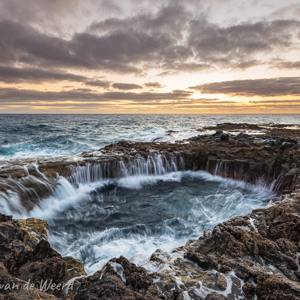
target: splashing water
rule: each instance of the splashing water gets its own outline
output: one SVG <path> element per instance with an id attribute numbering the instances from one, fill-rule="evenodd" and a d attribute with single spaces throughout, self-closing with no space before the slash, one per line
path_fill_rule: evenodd
<path id="1" fill-rule="evenodd" d="M 76 167 L 73 174 L 68 178 L 60 177 L 55 188 L 39 170 L 38 165 L 27 166 L 27 175 L 19 182 L 11 180 L 8 185 L 11 189 L 0 193 L 0 208 L 6 213 L 12 213 L 16 217 L 35 217 L 47 220 L 50 226 L 50 241 L 53 247 L 65 256 L 73 256 L 83 261 L 88 272 L 91 273 L 101 268 L 104 263 L 111 258 L 122 255 L 129 258 L 138 254 L 151 255 L 157 248 L 170 249 L 185 244 L 188 239 L 194 239 L 199 237 L 205 228 L 212 228 L 216 225 L 234 216 L 245 214 L 256 208 L 265 206 L 269 198 L 273 195 L 271 189 L 259 183 L 255 185 L 248 184 L 242 181 L 227 179 L 201 171 L 183 171 L 186 166 L 181 156 L 172 156 L 168 158 L 159 154 L 154 154 L 146 158 L 140 157 L 133 160 L 121 160 L 99 164 L 90 164 Z M 51 196 L 42 200 L 29 213 L 22 205 L 22 201 L 18 194 L 12 194 L 12 187 L 17 186 L 20 194 L 27 197 L 34 194 L 39 197 L 38 191 L 26 186 L 27 181 L 34 181 L 35 187 L 48 188 L 51 192 Z M 36 175 L 30 175 L 29 168 L 34 170 Z M 217 164 L 215 174 L 221 167 Z"/>
<path id="2" fill-rule="evenodd" d="M 57 156 L 78 154 L 84 151 L 98 149 L 104 146 L 121 140 L 140 141 L 151 141 L 158 138 L 161 141 L 172 141 L 179 140 L 201 134 L 201 128 L 205 126 L 210 126 L 226 122 L 269 123 L 300 124 L 299 115 L 225 115 L 8 115 L 0 114 L 0 160 L 13 158 L 28 157 L 53 157 Z"/>
<path id="3" fill-rule="evenodd" d="M 138 254 L 150 255 L 158 248 L 168 250 L 186 243 L 188 239 L 194 239 L 199 237 L 205 228 L 212 228 L 219 223 L 238 215 L 243 215 L 256 208 L 265 206 L 272 195 L 271 191 L 265 187 L 252 185 L 239 181 L 218 177 L 203 171 L 178 171 L 159 175 L 133 175 L 115 179 L 108 179 L 91 183 L 79 183 L 76 187 L 66 180 L 62 181 L 60 187 L 52 197 L 44 201 L 41 207 L 37 207 L 29 214 L 48 220 L 50 227 L 50 241 L 53 247 L 63 255 L 70 255 L 83 261 L 88 272 L 92 273 L 102 267 L 108 259 L 122 255 L 129 258 Z"/>

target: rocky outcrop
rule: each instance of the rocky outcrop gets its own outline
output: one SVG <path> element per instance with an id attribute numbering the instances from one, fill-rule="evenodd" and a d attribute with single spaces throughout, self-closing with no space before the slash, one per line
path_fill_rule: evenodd
<path id="1" fill-rule="evenodd" d="M 295 135 L 282 136 L 287 128 L 278 126 L 276 137 L 264 131 L 262 135 L 250 135 L 244 132 L 236 135 L 218 130 L 214 135 L 204 135 L 176 143 L 143 143 L 121 142 L 103 148 L 98 151 L 86 152 L 76 157 L 15 161 L 8 162 L 0 169 L 1 187 L 8 198 L 7 188 L 26 182 L 26 188 L 33 195 L 37 191 L 35 184 L 40 188 L 44 185 L 50 194 L 57 183 L 57 176 L 65 176 L 73 184 L 80 180 L 92 180 L 101 177 L 118 177 L 135 171 L 137 167 L 148 166 L 145 172 L 156 172 L 155 157 L 160 156 L 160 167 L 166 171 L 173 170 L 175 164 L 177 169 L 206 170 L 212 173 L 253 182 L 263 179 L 268 184 L 272 183 L 280 195 L 268 207 L 255 210 L 245 216 L 236 217 L 216 226 L 213 230 L 205 230 L 203 236 L 169 252 L 157 250 L 148 261 L 134 258 L 130 261 L 123 257 L 112 259 L 100 270 L 91 276 L 86 276 L 82 262 L 70 257 L 62 257 L 52 249 L 47 240 L 49 230 L 45 221 L 36 219 L 14 220 L 10 216 L 0 215 L 0 296 L 6 299 L 251 299 L 255 296 L 259 299 L 300 299 L 300 155 L 299 136 Z M 34 202 L 28 193 L 23 194 L 21 200 L 25 207 L 30 209 L 43 199 L 38 192 Z M 56 288 L 40 289 L 40 283 L 44 280 L 51 280 Z M 5 289 L 7 284 L 23 287 L 28 283 L 33 283 L 33 288 Z M 41 183 L 32 179 L 37 177 Z M 256 127 L 252 130 L 260 130 Z"/>
<path id="2" fill-rule="evenodd" d="M 83 265 L 80 261 L 70 257 L 63 257 L 52 249 L 47 239 L 48 235 L 48 225 L 46 221 L 32 218 L 25 220 L 13 220 L 11 217 L 0 214 L 0 295 L 6 299 L 43 299 L 66 298 L 65 285 L 69 280 L 75 276 L 79 276 L 86 275 Z"/>
<path id="3" fill-rule="evenodd" d="M 226 177 L 244 180 L 252 183 L 262 179 L 267 185 L 276 180 L 276 187 L 279 191 L 292 190 L 295 186 L 290 182 L 295 180 L 295 175 L 298 171 L 300 158 L 299 151 L 300 147 L 299 138 L 292 138 L 283 136 L 253 135 L 242 133 L 235 135 L 218 130 L 214 135 L 203 135 L 175 143 L 159 142 L 129 142 L 125 141 L 110 145 L 96 151 L 85 152 L 78 156 L 74 156 L 54 158 L 42 158 L 18 160 L 11 160 L 4 162 L 0 162 L 0 206 L 8 207 L 7 211 L 21 212 L 25 209 L 29 211 L 44 199 L 52 194 L 59 183 L 59 176 L 66 178 L 75 185 L 82 181 L 95 181 L 100 179 L 121 177 L 137 172 L 145 174 L 178 170 L 205 170 Z M 297 130 L 289 130 L 295 137 Z M 282 135 L 286 134 L 287 129 L 282 129 Z M 277 132 L 281 129 L 276 127 Z M 14 203 L 10 200 L 14 198 Z"/>
<path id="4" fill-rule="evenodd" d="M 283 137 L 293 139 L 299 139 L 300 133 L 300 125 L 286 124 L 260 124 L 238 123 L 221 123 L 214 126 L 203 127 L 206 130 L 220 130 L 228 132 L 237 132 L 249 134 L 254 135 L 258 133 L 275 137 Z"/>

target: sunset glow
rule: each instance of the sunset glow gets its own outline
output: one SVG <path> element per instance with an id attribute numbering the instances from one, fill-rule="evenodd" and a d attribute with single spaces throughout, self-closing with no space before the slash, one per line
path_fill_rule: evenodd
<path id="1" fill-rule="evenodd" d="M 1 35 L 0 52 L 0 113 L 189 113 L 300 113 L 300 2 L 295 0 L 279 1 L 217 1 L 130 1 L 76 1 L 2 0 L 0 4 L 0 31 Z"/>

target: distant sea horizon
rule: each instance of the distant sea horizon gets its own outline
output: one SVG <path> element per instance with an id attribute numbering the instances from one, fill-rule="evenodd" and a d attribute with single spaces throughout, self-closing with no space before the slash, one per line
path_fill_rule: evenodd
<path id="1" fill-rule="evenodd" d="M 149 142 L 154 140 L 157 141 L 174 141 L 189 138 L 197 135 L 207 133 L 202 129 L 207 126 L 213 126 L 219 123 L 263 123 L 300 124 L 300 119 L 299 114 L 79 114 L 75 113 L 69 114 L 29 114 L 0 114 L 0 160 L 4 160 L 17 158 L 38 157 L 52 157 L 79 154 L 84 151 L 96 150 L 121 140 Z"/>
<path id="2" fill-rule="evenodd" d="M 0 113 L 0 115 L 300 115 L 300 113 L 224 113 L 173 113 Z"/>

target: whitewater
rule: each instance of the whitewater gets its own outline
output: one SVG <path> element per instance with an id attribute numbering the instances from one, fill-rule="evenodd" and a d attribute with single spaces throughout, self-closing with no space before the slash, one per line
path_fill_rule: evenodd
<path id="1" fill-rule="evenodd" d="M 184 170 L 186 164 L 182 158 L 167 158 L 162 155 L 154 155 L 147 158 L 140 158 L 126 163 L 121 160 L 112 165 L 90 164 L 83 166 L 78 166 L 70 177 L 59 176 L 57 184 L 52 190 L 51 196 L 41 200 L 32 210 L 28 211 L 22 206 L 22 202 L 18 194 L 13 191 L 9 193 L 0 193 L 0 205 L 1 211 L 7 214 L 12 214 L 17 218 L 26 218 L 33 217 L 47 220 L 50 228 L 49 234 L 51 246 L 64 256 L 71 256 L 82 260 L 89 275 L 98 270 L 110 259 L 121 255 L 133 260 L 147 261 L 156 249 L 167 251 L 184 244 L 191 239 L 196 239 L 203 233 L 204 229 L 211 229 L 219 223 L 235 216 L 247 214 L 253 209 L 266 206 L 270 198 L 275 196 L 272 185 L 268 186 L 259 180 L 254 184 L 250 184 L 243 181 L 228 179 L 217 176 L 219 165 L 217 165 L 214 175 L 204 171 L 194 171 Z M 27 180 L 42 182 L 46 187 L 48 179 L 38 172 L 38 164 L 33 166 L 41 178 L 29 174 Z M 18 183 L 20 190 L 24 192 L 29 189 L 24 181 L 24 184 Z M 114 168 L 114 178 L 111 172 L 107 173 L 107 168 Z"/>
<path id="2" fill-rule="evenodd" d="M 7 214 L 11 214 L 16 218 L 26 218 L 33 217 L 47 220 L 50 227 L 49 235 L 51 246 L 64 256 L 71 256 L 82 260 L 89 275 L 100 268 L 110 259 L 122 255 L 129 259 L 147 261 L 156 249 L 169 250 L 185 244 L 191 239 L 197 239 L 205 229 L 212 229 L 218 224 L 232 217 L 249 213 L 254 209 L 266 206 L 275 194 L 273 185 L 268 186 L 259 180 L 254 184 L 224 178 L 207 172 L 185 170 L 184 161 L 168 159 L 160 155 L 126 163 L 120 160 L 116 166 L 92 165 L 78 166 L 70 177 L 58 176 L 56 186 L 40 172 L 38 163 L 33 166 L 38 177 L 28 174 L 17 184 L 12 178 L 4 193 L 0 191 L 0 212 Z M 140 141 L 175 141 L 210 132 L 204 131 L 203 127 L 225 122 L 300 124 L 299 115 L 64 115 L 0 115 L 0 158 L 2 165 L 13 159 L 20 159 L 28 157 L 53 157 L 67 155 L 77 155 L 83 151 L 96 150 L 104 146 L 121 140 Z M 26 188 L 29 181 L 37 181 L 50 195 L 40 200 L 38 205 L 29 211 L 22 205 L 20 194 L 24 193 L 28 197 L 39 197 L 39 191 Z M 107 176 L 113 172 L 117 176 Z M 28 166 L 24 165 L 25 171 Z"/>
<path id="3" fill-rule="evenodd" d="M 175 141 L 210 132 L 202 132 L 203 126 L 212 126 L 220 123 L 229 122 L 233 123 L 237 122 L 256 123 L 265 123 L 300 124 L 300 120 L 299 115 L 286 114 L 264 115 L 249 115 L 245 114 L 237 115 L 78 115 L 74 114 L 68 115 L 8 115 L 0 114 L 0 160 L 16 158 L 35 157 L 53 157 L 78 154 L 84 151 L 95 150 L 107 145 L 121 140 L 138 141 Z"/>

